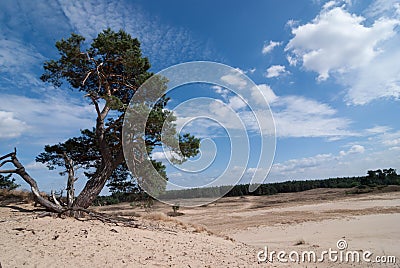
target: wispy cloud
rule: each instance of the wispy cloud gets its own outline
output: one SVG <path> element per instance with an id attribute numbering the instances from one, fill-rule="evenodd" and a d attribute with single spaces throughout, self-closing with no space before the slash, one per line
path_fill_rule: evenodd
<path id="1" fill-rule="evenodd" d="M 35 72 L 39 68 L 45 57 L 38 52 L 34 47 L 25 44 L 20 41 L 14 40 L 0 39 L 0 67 L 1 71 L 0 78 L 0 85 L 4 85 L 6 84 L 16 86 L 22 88 L 28 86 L 38 86 L 40 83 L 39 79 L 36 77 Z"/>
<path id="2" fill-rule="evenodd" d="M 241 76 L 236 73 L 235 73 L 231 72 L 233 73 L 227 74 L 221 77 L 221 81 L 233 86 L 237 86 L 239 89 L 243 89 L 248 85 L 247 81 L 242 78 Z"/>
<path id="3" fill-rule="evenodd" d="M 384 16 L 387 17 L 395 17 L 395 16 L 399 17 L 400 15 L 400 4 L 398 0 L 374 0 L 371 5 L 367 8 L 365 12 L 364 12 L 366 16 L 375 18 L 379 18 Z"/>
<path id="4" fill-rule="evenodd" d="M 92 127 L 95 118 L 95 114 L 91 106 L 81 104 L 79 101 L 71 99 L 62 94 L 46 95 L 39 99 L 7 94 L 0 94 L 2 101 L 1 109 L 3 110 L 1 114 L 9 117 L 4 120 L 0 120 L 5 128 L 1 127 L 1 136 L 6 137 L 21 136 L 21 138 L 31 138 L 31 143 L 43 145 L 49 143 L 60 142 L 69 137 L 79 134 L 79 129 L 88 128 Z"/>
<path id="5" fill-rule="evenodd" d="M 336 116 L 337 111 L 328 105 L 314 100 L 299 96 L 281 96 L 272 106 L 273 113 L 277 130 L 277 137 L 321 137 L 340 138 L 360 135 L 350 129 L 351 124 L 351 120 L 341 117 Z"/>
<path id="6" fill-rule="evenodd" d="M 112 2 L 100 0 L 92 0 L 83 2 L 71 1 L 60 1 L 60 5 L 71 26 L 76 31 L 85 36 L 94 37 L 102 30 L 109 27 L 115 30 L 123 29 L 130 33 L 141 41 L 144 53 L 159 68 L 164 68 L 177 63 L 190 60 L 202 60 L 211 58 L 211 50 L 207 43 L 195 39 L 187 29 L 180 27 L 174 27 L 161 22 L 158 18 L 142 9 L 139 4 L 135 3 L 122 1 Z"/>
<path id="7" fill-rule="evenodd" d="M 365 175 L 367 171 L 372 169 L 393 168 L 399 169 L 400 167 L 398 160 L 400 153 L 400 132 L 396 131 L 390 132 L 386 132 L 380 134 L 374 133 L 361 137 L 356 142 L 342 146 L 346 149 L 334 152 L 326 153 L 322 153 L 307 157 L 295 158 L 275 163 L 272 168 L 269 178 L 276 180 L 289 179 L 312 179 L 345 176 L 356 176 Z"/>
<path id="8" fill-rule="evenodd" d="M 268 44 L 264 44 L 264 45 L 262 49 L 262 54 L 264 54 L 264 55 L 269 53 L 273 51 L 274 48 L 281 45 L 283 43 L 279 42 L 276 42 L 271 40 Z"/>
<path id="9" fill-rule="evenodd" d="M 265 122 L 275 122 L 277 137 L 283 138 L 304 137 L 323 137 L 331 139 L 340 139 L 351 136 L 359 136 L 362 134 L 351 129 L 352 120 L 337 115 L 337 110 L 327 104 L 312 99 L 294 95 L 286 95 L 280 96 L 276 95 L 269 85 L 264 84 L 248 88 L 244 88 L 240 91 L 247 103 L 247 104 L 239 97 L 230 92 L 224 92 L 223 100 L 216 100 L 212 102 L 200 99 L 196 100 L 192 106 L 188 103 L 180 106 L 180 110 L 176 112 L 178 119 L 178 126 L 201 115 L 206 117 L 215 119 L 220 125 L 232 130 L 241 129 L 245 128 L 249 132 L 259 132 L 260 125 L 256 118 Z M 194 122 L 190 125 L 197 134 L 201 131 L 202 136 L 215 136 L 215 130 L 218 125 L 214 122 L 210 121 L 206 124 L 204 121 Z M 267 100 L 272 110 L 273 120 L 265 110 L 265 101 L 260 101 L 260 95 L 254 93 L 261 93 Z M 244 86 L 244 82 L 237 77 L 229 76 L 230 82 L 236 85 Z M 269 124 L 264 124 L 267 129 L 263 129 L 267 135 L 270 135 L 273 127 Z M 216 91 L 221 92 L 223 88 L 215 87 Z M 248 103 L 251 107 L 247 107 Z"/>
<path id="10" fill-rule="evenodd" d="M 28 128 L 26 123 L 25 122 L 15 118 L 15 116 L 13 112 L 0 111 L 0 139 L 5 138 L 13 138 L 18 137 Z"/>

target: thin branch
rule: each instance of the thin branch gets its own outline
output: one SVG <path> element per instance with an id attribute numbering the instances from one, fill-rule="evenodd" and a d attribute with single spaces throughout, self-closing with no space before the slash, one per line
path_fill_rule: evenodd
<path id="1" fill-rule="evenodd" d="M 51 194 L 53 199 L 53 202 L 57 205 L 61 207 L 61 205 L 57 199 L 55 195 L 55 191 L 53 190 L 51 190 Z"/>
<path id="2" fill-rule="evenodd" d="M 16 152 L 11 152 L 13 153 L 10 153 L 0 157 L 0 161 L 7 158 L 14 156 L 15 156 Z"/>
<path id="3" fill-rule="evenodd" d="M 18 171 L 18 169 L 11 169 L 7 170 L 0 170 L 0 173 L 17 173 Z"/>
<path id="4" fill-rule="evenodd" d="M 12 161 L 10 160 L 6 160 L 0 163 L 0 167 L 7 163 L 12 163 Z"/>
<path id="5" fill-rule="evenodd" d="M 85 95 L 85 97 L 89 97 L 92 101 L 93 105 L 94 103 L 95 108 L 98 118 L 101 117 L 101 114 L 98 102 L 97 101 L 98 97 L 97 97 L 93 95 L 95 93 L 89 93 Z"/>
<path id="6" fill-rule="evenodd" d="M 84 85 L 86 81 L 92 73 L 94 71 L 92 70 L 90 71 L 89 71 L 83 81 L 82 80 L 82 85 Z"/>

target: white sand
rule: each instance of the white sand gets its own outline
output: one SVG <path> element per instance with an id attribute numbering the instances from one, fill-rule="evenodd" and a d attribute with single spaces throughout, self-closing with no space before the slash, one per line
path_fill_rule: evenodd
<path id="1" fill-rule="evenodd" d="M 3 267 L 250 267 L 345 267 L 400 267 L 400 192 L 359 195 L 347 195 L 343 189 L 317 189 L 300 193 L 282 194 L 271 196 L 236 198 L 225 198 L 206 207 L 182 208 L 179 211 L 185 214 L 174 219 L 165 217 L 145 219 L 149 214 L 142 209 L 134 208 L 127 204 L 95 208 L 114 215 L 143 215 L 135 218 L 141 227 L 137 228 L 118 226 L 97 221 L 78 221 L 70 218 L 64 219 L 47 217 L 38 219 L 32 205 L 20 204 L 10 204 L 6 206 L 0 206 L 0 261 Z M 340 239 L 345 239 L 348 244 L 347 250 L 363 252 L 367 250 L 374 253 L 373 257 L 380 255 L 393 256 L 397 257 L 397 264 L 353 263 L 340 264 L 327 262 L 299 264 L 257 263 L 257 253 L 266 246 L 271 251 L 314 251 L 318 254 L 330 248 L 337 250 L 336 243 Z M 170 206 L 156 204 L 153 210 L 158 214 L 172 211 Z M 202 230 L 201 226 L 206 226 L 213 234 Z M 225 239 L 224 236 L 234 237 L 235 242 Z M 301 240 L 301 245 L 294 245 Z"/>

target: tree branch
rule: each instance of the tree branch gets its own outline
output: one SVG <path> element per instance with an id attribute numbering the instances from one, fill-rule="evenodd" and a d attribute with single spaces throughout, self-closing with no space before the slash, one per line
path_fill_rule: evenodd
<path id="1" fill-rule="evenodd" d="M 97 101 L 94 97 L 91 97 L 93 103 L 95 107 L 96 112 L 98 117 L 101 117 L 101 114 L 98 102 Z"/>
<path id="2" fill-rule="evenodd" d="M 53 190 L 51 190 L 51 195 L 53 199 L 53 200 L 56 205 L 61 207 L 61 205 L 57 199 L 55 195 L 55 191 Z"/>
<path id="3" fill-rule="evenodd" d="M 8 154 L 0 157 L 0 160 L 7 159 L 5 158 L 10 158 L 11 163 L 15 166 L 16 170 L 1 170 L 0 173 L 13 173 L 17 174 L 25 181 L 31 186 L 31 190 L 35 197 L 38 203 L 47 209 L 54 212 L 58 212 L 58 213 L 62 211 L 62 207 L 58 205 L 51 202 L 40 195 L 40 191 L 35 180 L 27 173 L 24 167 L 19 161 L 16 156 L 16 150 L 15 148 L 14 152 Z"/>
<path id="4" fill-rule="evenodd" d="M 11 169 L 7 170 L 0 170 L 0 173 L 17 173 L 18 171 L 18 169 Z"/>
<path id="5" fill-rule="evenodd" d="M 12 163 L 12 161 L 10 160 L 6 160 L 0 163 L 0 167 L 2 167 L 4 164 L 8 163 Z"/>

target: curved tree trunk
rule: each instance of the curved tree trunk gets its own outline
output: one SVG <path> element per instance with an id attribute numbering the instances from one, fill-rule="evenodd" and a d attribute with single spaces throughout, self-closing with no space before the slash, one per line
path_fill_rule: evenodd
<path id="1" fill-rule="evenodd" d="M 76 199 L 74 203 L 73 207 L 88 208 L 92 204 L 95 199 L 100 193 L 108 179 L 111 175 L 114 169 L 114 165 L 110 162 L 107 162 L 102 165 L 102 168 L 97 170 L 96 174 L 87 182 L 84 188 Z"/>

